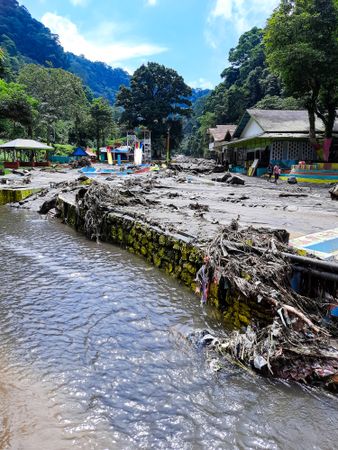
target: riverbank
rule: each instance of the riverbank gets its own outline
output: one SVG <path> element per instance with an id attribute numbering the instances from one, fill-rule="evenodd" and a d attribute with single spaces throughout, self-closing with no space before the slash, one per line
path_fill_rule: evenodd
<path id="1" fill-rule="evenodd" d="M 224 352 L 266 374 L 309 382 L 323 382 L 330 385 L 335 384 L 338 370 L 338 346 L 329 340 L 337 335 L 335 327 L 329 331 L 321 328 L 323 317 L 327 315 L 327 302 L 335 303 L 335 284 L 323 291 L 321 282 L 312 292 L 312 296 L 305 298 L 291 289 L 292 268 L 282 255 L 287 249 L 287 233 L 265 230 L 247 230 L 238 214 L 239 208 L 273 210 L 284 214 L 291 213 L 290 223 L 299 230 L 309 228 L 309 223 L 299 223 L 299 212 L 312 214 L 319 227 L 319 221 L 311 207 L 326 204 L 325 215 L 328 221 L 335 216 L 335 204 L 329 206 L 324 189 L 314 191 L 297 186 L 274 186 L 263 180 L 250 180 L 247 186 L 227 185 L 212 181 L 212 175 L 199 176 L 175 173 L 174 169 L 138 177 L 112 178 L 92 182 L 84 178 L 76 182 L 55 186 L 39 200 L 49 195 L 49 208 L 56 206 L 64 221 L 93 239 L 99 239 L 117 244 L 145 257 L 149 261 L 194 289 L 198 288 L 204 301 L 213 302 L 222 312 L 225 323 L 237 329 L 243 327 L 244 333 L 233 332 L 226 341 L 213 342 L 213 349 Z M 224 215 L 237 212 L 230 227 L 224 224 Z M 276 212 L 270 220 L 275 224 L 280 223 L 281 218 Z M 256 223 L 269 215 L 255 212 Z M 296 345 L 285 345 L 285 339 L 295 339 Z M 299 205 L 280 206 L 291 199 Z M 320 293 L 320 289 L 325 295 L 314 300 Z M 33 206 L 32 201 L 22 206 Z M 251 204 L 254 192 L 255 203 Z M 212 244 L 221 237 L 217 245 Z"/>

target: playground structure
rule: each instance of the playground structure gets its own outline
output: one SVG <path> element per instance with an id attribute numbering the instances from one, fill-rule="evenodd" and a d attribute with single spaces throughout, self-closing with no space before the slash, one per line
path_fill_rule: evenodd
<path id="1" fill-rule="evenodd" d="M 118 165 L 132 163 L 136 165 L 140 165 L 144 163 L 149 163 L 151 160 L 151 132 L 146 129 L 137 130 L 137 135 L 134 129 L 127 131 L 126 141 L 126 145 L 122 145 L 118 143 L 100 148 L 101 158 L 100 157 L 101 162 L 106 162 L 110 165 Z"/>
<path id="2" fill-rule="evenodd" d="M 143 133 L 142 139 L 139 139 L 135 133 L 135 130 L 129 131 L 127 133 L 127 146 L 131 146 L 134 150 L 140 148 L 142 152 L 142 157 L 141 162 L 150 162 L 151 160 L 152 149 L 151 136 L 151 131 L 147 129 L 143 129 L 137 134 Z"/>

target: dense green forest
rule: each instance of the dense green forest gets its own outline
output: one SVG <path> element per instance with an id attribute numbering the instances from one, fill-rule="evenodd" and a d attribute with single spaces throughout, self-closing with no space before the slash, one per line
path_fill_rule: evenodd
<path id="1" fill-rule="evenodd" d="M 124 136 L 129 126 L 143 127 L 147 124 L 138 121 L 131 123 L 126 114 L 128 107 L 119 100 L 125 111 L 121 121 L 122 107 L 114 107 L 115 97 L 121 86 L 129 93 L 130 80 L 132 80 L 134 89 L 138 82 L 123 70 L 112 68 L 101 62 L 92 62 L 83 57 L 65 52 L 59 42 L 58 37 L 38 21 L 32 18 L 28 11 L 15 0 L 0 0 L 0 136 L 8 138 L 23 137 L 33 137 L 55 144 L 89 145 L 99 147 Z M 153 69 L 154 83 L 162 83 L 162 91 L 172 92 L 156 111 L 159 117 L 150 125 L 154 138 L 155 148 L 159 153 L 164 146 L 169 122 L 172 133 L 171 145 L 178 146 L 181 139 L 182 131 L 179 117 L 180 109 L 173 111 L 169 102 L 191 105 L 187 96 L 194 101 L 206 94 L 207 90 L 196 89 L 192 91 L 184 83 L 182 78 L 173 70 L 151 62 Z M 138 115 L 147 117 L 146 111 L 138 109 Z M 172 113 L 176 113 L 175 120 L 169 117 Z M 170 83 L 178 81 L 179 85 L 174 86 Z M 147 66 L 143 66 L 138 70 L 143 71 Z M 145 99 L 144 105 L 149 108 Z"/>
<path id="2" fill-rule="evenodd" d="M 81 78 L 86 85 L 90 88 L 95 96 L 101 96 L 106 98 L 112 103 L 114 103 L 116 93 L 121 85 L 129 85 L 130 77 L 126 71 L 118 68 L 114 69 L 107 65 L 101 62 L 92 62 L 81 56 L 77 56 L 71 53 L 65 52 L 59 42 L 58 36 L 53 34 L 40 22 L 32 18 L 30 14 L 24 6 L 20 6 L 16 0 L 0 0 L 0 45 L 7 53 L 9 57 L 7 60 L 13 74 L 16 74 L 25 63 L 35 63 L 48 67 L 61 68 L 71 72 Z"/>
<path id="3" fill-rule="evenodd" d="M 325 129 L 325 137 L 331 139 L 338 103 L 338 0 L 282 0 L 268 21 L 265 29 L 254 28 L 240 36 L 238 45 L 230 50 L 228 57 L 230 65 L 220 74 L 223 80 L 211 93 L 194 104 L 192 117 L 184 125 L 185 137 L 181 146 L 182 152 L 198 155 L 208 154 L 208 128 L 213 127 L 217 124 L 236 124 L 246 109 L 251 108 L 274 109 L 307 109 L 309 114 L 310 138 L 316 144 L 315 120 L 323 121 Z"/>
<path id="4" fill-rule="evenodd" d="M 120 69 L 114 69 L 101 62 L 92 62 L 83 57 L 65 52 L 59 42 L 58 37 L 31 16 L 28 11 L 15 0 L 0 0 L 0 138 L 33 137 L 55 144 L 88 145 L 99 147 L 124 135 L 129 128 L 149 128 L 153 134 L 155 156 L 163 155 L 169 133 L 171 148 L 187 154 L 198 155 L 208 154 L 208 129 L 218 124 L 236 124 L 247 108 L 280 109 L 308 109 L 311 139 L 316 142 L 315 121 L 320 120 L 324 123 L 325 137 L 330 140 L 338 104 L 338 0 L 283 0 L 268 20 L 265 30 L 255 27 L 240 36 L 238 43 L 228 54 L 228 65 L 221 74 L 222 81 L 214 90 L 190 89 L 179 74 L 172 69 L 150 62 L 137 69 L 132 77 Z"/>
<path id="5" fill-rule="evenodd" d="M 244 33 L 239 39 L 238 45 L 230 50 L 228 58 L 230 66 L 224 69 L 221 75 L 223 80 L 214 90 L 194 104 L 192 117 L 185 125 L 185 138 L 182 144 L 182 151 L 195 155 L 202 155 L 206 153 L 208 148 L 208 140 L 207 129 L 218 124 L 236 124 L 247 108 L 256 107 L 266 109 L 300 109 L 304 107 L 303 102 L 287 95 L 286 91 L 279 77 L 271 72 L 267 64 L 263 39 L 264 30 L 255 27 L 249 31 Z"/>

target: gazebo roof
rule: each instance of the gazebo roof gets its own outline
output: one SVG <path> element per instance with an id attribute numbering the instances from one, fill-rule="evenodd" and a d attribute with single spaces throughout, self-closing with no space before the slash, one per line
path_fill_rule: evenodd
<path id="1" fill-rule="evenodd" d="M 0 145 L 0 148 L 4 149 L 8 149 L 25 150 L 25 149 L 32 150 L 51 150 L 54 148 L 42 143 L 38 142 L 38 141 L 27 139 L 15 139 L 4 144 Z"/>

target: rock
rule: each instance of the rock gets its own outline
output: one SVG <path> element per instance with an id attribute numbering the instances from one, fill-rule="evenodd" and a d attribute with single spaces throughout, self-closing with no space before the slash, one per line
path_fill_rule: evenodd
<path id="1" fill-rule="evenodd" d="M 85 175 L 81 175 L 81 176 L 77 178 L 77 181 L 82 182 L 87 182 L 89 179 L 90 178 Z"/>
<path id="2" fill-rule="evenodd" d="M 180 196 L 180 194 L 176 192 L 171 192 L 168 194 L 168 198 L 171 198 L 169 199 L 175 198 Z"/>
<path id="3" fill-rule="evenodd" d="M 61 214 L 59 210 L 57 208 L 53 208 L 49 210 L 47 214 L 49 218 L 59 218 Z"/>
<path id="4" fill-rule="evenodd" d="M 221 182 L 223 183 L 228 181 L 227 180 L 231 178 L 232 176 L 228 171 L 223 177 L 219 178 L 213 178 L 212 181 Z"/>
<path id="5" fill-rule="evenodd" d="M 332 188 L 329 191 L 332 200 L 338 200 L 338 184 L 336 185 Z"/>
<path id="6" fill-rule="evenodd" d="M 241 178 L 235 175 L 233 176 L 227 180 L 227 184 L 236 185 L 244 185 L 245 183 L 244 179 Z"/>
<path id="7" fill-rule="evenodd" d="M 45 201 L 40 208 L 39 213 L 42 214 L 47 214 L 50 210 L 55 208 L 56 206 L 56 202 L 57 198 L 55 195 L 53 198 Z"/>
<path id="8" fill-rule="evenodd" d="M 31 179 L 30 174 L 29 176 L 25 176 L 23 180 L 22 181 L 23 184 L 29 184 L 31 183 Z"/>
<path id="9" fill-rule="evenodd" d="M 209 206 L 207 205 L 200 204 L 196 202 L 196 203 L 189 204 L 189 208 L 193 210 L 202 211 L 209 211 Z"/>
<path id="10" fill-rule="evenodd" d="M 213 170 L 213 173 L 221 173 L 225 171 L 226 170 L 224 166 L 222 165 L 216 165 Z"/>
<path id="11" fill-rule="evenodd" d="M 289 185 L 290 184 L 297 184 L 298 182 L 296 177 L 292 176 L 290 177 L 289 177 L 287 181 Z"/>
<path id="12" fill-rule="evenodd" d="M 279 197 L 296 197 L 294 198 L 303 197 L 308 197 L 308 194 L 297 193 L 293 193 L 283 192 L 285 193 L 281 193 L 280 192 Z"/>

